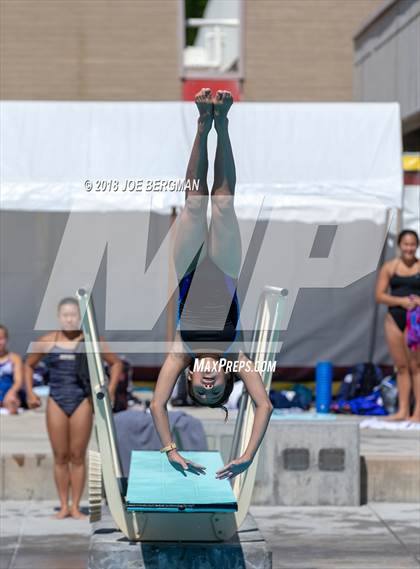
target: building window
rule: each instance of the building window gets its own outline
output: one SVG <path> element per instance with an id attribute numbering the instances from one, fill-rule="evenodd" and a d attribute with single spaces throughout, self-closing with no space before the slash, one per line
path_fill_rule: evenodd
<path id="1" fill-rule="evenodd" d="M 183 79 L 201 78 L 231 78 L 240 79 L 242 75 L 242 31 L 241 26 L 242 0 L 181 0 L 183 29 L 182 34 L 182 66 L 181 75 Z"/>

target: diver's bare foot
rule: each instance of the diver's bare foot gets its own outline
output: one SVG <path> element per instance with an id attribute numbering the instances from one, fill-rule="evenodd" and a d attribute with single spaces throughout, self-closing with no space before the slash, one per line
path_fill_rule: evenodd
<path id="1" fill-rule="evenodd" d="M 408 413 L 398 412 L 397 413 L 387 416 L 384 419 L 387 421 L 404 421 L 408 420 Z"/>
<path id="2" fill-rule="evenodd" d="M 210 88 L 203 88 L 196 94 L 195 99 L 196 104 L 199 111 L 199 115 L 198 124 L 200 132 L 208 134 L 211 129 L 212 124 L 213 120 L 213 107 L 212 94 Z"/>
<path id="3" fill-rule="evenodd" d="M 70 512 L 68 507 L 66 505 L 65 507 L 61 507 L 59 511 L 52 517 L 55 519 L 64 519 L 70 516 Z"/>
<path id="4" fill-rule="evenodd" d="M 72 506 L 70 509 L 70 516 L 75 519 L 84 520 L 86 520 L 88 517 L 80 511 L 78 507 Z"/>
<path id="5" fill-rule="evenodd" d="M 233 98 L 230 92 L 226 91 L 218 90 L 213 100 L 215 127 L 216 128 L 226 125 L 228 121 L 227 120 L 227 115 L 229 110 L 233 103 Z"/>

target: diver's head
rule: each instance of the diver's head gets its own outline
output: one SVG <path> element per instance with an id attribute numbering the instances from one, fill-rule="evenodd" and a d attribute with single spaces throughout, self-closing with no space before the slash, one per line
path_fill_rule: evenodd
<path id="1" fill-rule="evenodd" d="M 203 355 L 194 360 L 192 367 L 188 368 L 187 375 L 188 394 L 195 403 L 213 408 L 220 407 L 225 410 L 225 420 L 227 420 L 227 409 L 223 406 L 228 400 L 233 389 L 234 381 L 234 377 L 232 372 L 226 372 L 224 368 L 219 362 L 219 357 L 211 355 Z"/>

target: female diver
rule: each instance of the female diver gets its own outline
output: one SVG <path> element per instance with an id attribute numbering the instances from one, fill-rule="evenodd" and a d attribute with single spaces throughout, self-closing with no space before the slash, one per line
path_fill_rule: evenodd
<path id="1" fill-rule="evenodd" d="M 419 245 L 419 239 L 417 233 L 412 230 L 404 230 L 399 234 L 397 242 L 401 255 L 384 263 L 380 271 L 376 287 L 376 302 L 388 305 L 388 311 L 385 317 L 385 333 L 389 350 L 396 369 L 399 404 L 398 413 L 389 416 L 388 419 L 397 421 L 408 420 L 415 422 L 420 422 L 420 348 L 412 351 L 408 349 L 405 335 L 407 310 L 420 306 L 420 260 L 416 258 L 416 251 Z M 410 398 L 412 390 L 415 400 L 415 409 L 410 417 Z"/>
<path id="2" fill-rule="evenodd" d="M 185 205 L 179 219 L 174 246 L 174 260 L 179 283 L 178 326 L 174 343 L 160 371 L 150 408 L 156 428 L 169 460 L 175 468 L 189 470 L 199 474 L 205 473 L 205 468 L 182 457 L 172 441 L 166 406 L 179 374 L 188 367 L 188 393 L 197 404 L 214 408 L 223 407 L 232 391 L 234 380 L 231 364 L 238 362 L 237 368 L 243 368 L 237 374 L 242 380 L 255 405 L 255 419 L 249 443 L 243 455 L 226 465 L 215 474 L 218 479 L 232 478 L 249 468 L 263 439 L 273 409 L 260 376 L 253 364 L 241 350 L 235 357 L 231 350 L 238 337 L 239 304 L 236 293 L 237 281 L 241 263 L 241 242 L 238 223 L 234 208 L 234 195 L 236 180 L 235 165 L 228 130 L 228 112 L 233 102 L 231 93 L 219 90 L 213 99 L 210 89 L 202 89 L 195 98 L 199 113 L 197 131 L 187 169 Z M 207 208 L 209 197 L 207 182 L 208 159 L 207 154 L 207 139 L 213 123 L 217 134 L 217 143 L 214 166 L 214 181 L 211 193 L 211 224 L 207 228 Z"/>
<path id="3" fill-rule="evenodd" d="M 79 504 L 83 491 L 85 479 L 85 455 L 91 434 L 93 415 L 90 388 L 78 374 L 77 354 L 83 353 L 83 334 L 80 330 L 80 313 L 77 300 L 69 296 L 60 301 L 57 314 L 60 325 L 60 329 L 40 337 L 36 342 L 36 351 L 29 354 L 25 363 L 25 378 L 28 406 L 33 409 L 40 405 L 39 399 L 33 390 L 33 372 L 38 362 L 45 357 L 49 373 L 49 394 L 46 413 L 47 428 L 54 456 L 54 476 L 60 501 L 60 509 L 55 517 L 60 520 L 69 516 L 79 519 L 87 517 L 80 512 Z M 109 394 L 113 401 L 122 369 L 122 364 L 118 357 L 109 351 L 102 339 L 102 357 L 111 366 L 110 371 Z M 72 502 L 69 507 L 69 492 L 70 486 Z"/>

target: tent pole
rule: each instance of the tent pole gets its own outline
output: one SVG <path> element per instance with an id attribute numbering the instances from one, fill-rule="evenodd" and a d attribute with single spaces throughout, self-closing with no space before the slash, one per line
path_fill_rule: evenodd
<path id="1" fill-rule="evenodd" d="M 375 301 L 369 343 L 368 357 L 367 361 L 372 363 L 376 346 L 377 326 L 379 308 L 379 304 Z M 381 252 L 376 273 L 377 273 L 380 268 L 383 264 L 386 256 L 387 246 L 387 239 L 389 227 L 390 219 L 390 209 L 387 209 L 386 212 L 385 233 L 385 237 L 383 246 Z"/>
<path id="2" fill-rule="evenodd" d="M 173 277 L 170 269 L 170 265 L 168 260 L 168 295 L 169 301 L 167 307 L 166 335 L 166 340 L 168 343 L 172 342 L 174 338 L 175 322 L 175 305 L 173 291 Z M 173 246 L 174 231 L 177 214 L 176 208 L 172 206 L 170 217 L 171 228 L 170 229 L 170 246 Z"/>

